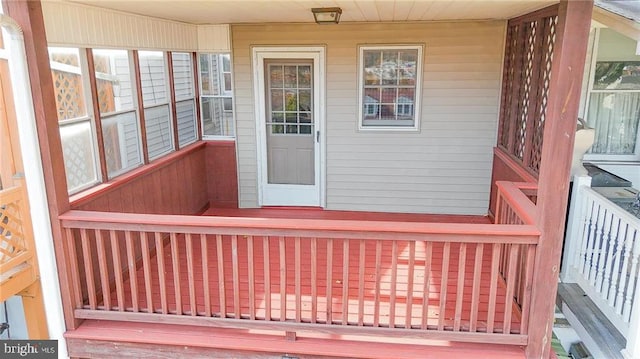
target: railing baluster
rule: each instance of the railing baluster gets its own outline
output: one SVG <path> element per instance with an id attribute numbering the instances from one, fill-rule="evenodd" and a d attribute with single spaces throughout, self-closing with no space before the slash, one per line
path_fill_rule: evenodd
<path id="1" fill-rule="evenodd" d="M 66 228 L 65 230 L 67 245 L 69 256 L 69 260 L 71 267 L 71 277 L 74 297 L 75 303 L 72 304 L 75 309 L 79 309 L 83 307 L 83 294 L 81 291 L 81 285 L 79 275 L 79 266 L 78 262 L 79 258 L 77 255 L 76 246 L 77 241 L 72 228 Z M 117 273 L 120 271 L 114 271 Z"/>
<path id="2" fill-rule="evenodd" d="M 127 258 L 127 262 L 131 293 L 133 312 L 139 312 L 139 304 L 138 291 L 135 249 L 133 244 L 132 231 L 125 231 L 125 238 Z"/>
<path id="3" fill-rule="evenodd" d="M 598 270 L 596 276 L 596 291 L 601 294 L 603 290 L 604 279 L 608 261 L 611 256 L 612 251 L 610 247 L 611 239 L 611 229 L 613 213 L 611 211 L 607 211 L 605 217 L 603 229 L 602 242 L 600 248 L 600 254 L 598 264 Z"/>
<path id="4" fill-rule="evenodd" d="M 122 261 L 120 257 L 120 247 L 118 244 L 118 238 L 115 230 L 109 230 L 109 240 L 111 244 L 111 256 L 113 260 L 113 275 L 115 276 L 116 284 L 116 297 L 118 301 L 118 310 L 122 312 L 125 310 L 124 303 L 124 283 L 122 279 Z"/>
<path id="5" fill-rule="evenodd" d="M 595 287 L 596 284 L 598 271 L 601 265 L 600 263 L 601 259 L 603 236 L 603 231 L 604 219 L 606 214 L 606 210 L 604 206 L 600 203 L 596 228 L 596 236 L 594 240 L 594 244 L 592 258 L 591 267 L 589 271 L 589 282 L 592 287 Z"/>
<path id="6" fill-rule="evenodd" d="M 151 260 L 150 257 L 150 253 L 148 237 L 149 233 L 141 232 L 140 234 L 141 240 L 141 244 L 143 267 L 145 286 L 146 301 L 147 307 L 147 313 L 154 313 L 153 297 L 152 292 L 152 280 L 150 264 Z"/>
<path id="7" fill-rule="evenodd" d="M 106 251 L 103 238 L 102 231 L 100 230 L 96 230 L 96 247 L 98 258 L 98 263 L 103 301 L 104 310 L 111 310 L 111 300 L 109 284 L 109 275 L 106 256 Z"/>
<path id="8" fill-rule="evenodd" d="M 342 325 L 348 325 L 349 305 L 349 239 L 343 239 L 343 275 L 342 284 L 343 288 L 342 293 Z"/>
<path id="9" fill-rule="evenodd" d="M 626 231 L 626 225 L 621 220 L 617 228 L 616 237 L 616 243 L 614 258 L 615 258 L 612 273 L 612 284 L 609 289 L 608 298 L 608 305 L 614 309 L 617 296 L 619 281 L 620 273 L 619 269 L 622 261 L 624 246 L 625 239 L 624 235 Z"/>
<path id="10" fill-rule="evenodd" d="M 627 241 L 633 243 L 632 247 L 631 262 L 631 269 L 628 274 L 629 278 L 627 282 L 627 286 L 625 292 L 625 300 L 622 313 L 623 320 L 629 324 L 632 310 L 632 304 L 634 296 L 639 294 L 634 292 L 638 273 L 638 264 L 640 253 L 640 234 L 630 226 L 629 226 L 627 234 Z"/>
<path id="11" fill-rule="evenodd" d="M 265 320 L 270 321 L 272 320 L 271 306 L 271 284 L 270 261 L 270 236 L 263 236 L 263 254 L 264 258 L 263 269 L 264 281 L 265 303 Z"/>
<path id="12" fill-rule="evenodd" d="M 174 232 L 170 232 L 170 241 L 172 260 L 172 269 L 173 275 L 174 287 L 176 310 L 176 315 L 182 315 L 183 311 L 182 304 L 181 288 L 180 273 L 180 260 L 178 243 L 177 234 Z"/>
<path id="13" fill-rule="evenodd" d="M 489 302 L 487 318 L 487 333 L 493 333 L 494 330 L 495 320 L 497 286 L 499 269 L 499 261 L 501 253 L 501 244 L 495 243 L 492 247 L 491 272 L 490 281 Z"/>
<path id="14" fill-rule="evenodd" d="M 168 314 L 169 310 L 168 310 L 167 287 L 165 271 L 164 250 L 164 244 L 162 234 L 156 231 L 155 236 L 155 245 L 158 268 L 161 303 L 161 310 L 162 314 Z"/>
<path id="15" fill-rule="evenodd" d="M 597 219 L 599 211 L 599 205 L 594 201 L 592 211 L 590 217 L 590 222 L 589 235 L 587 241 L 585 256 L 585 262 L 583 272 L 584 278 L 589 281 L 589 274 L 591 270 L 592 264 L 595 239 L 597 227 Z"/>
<path id="16" fill-rule="evenodd" d="M 326 260 L 327 264 L 326 295 L 326 324 L 332 324 L 332 313 L 333 291 L 333 239 L 327 239 L 327 256 Z"/>
<path id="17" fill-rule="evenodd" d="M 311 323 L 316 323 L 317 319 L 317 297 L 318 299 L 317 290 L 317 263 L 318 259 L 317 248 L 317 240 L 314 236 L 311 240 L 311 249 L 310 247 L 311 255 L 311 284 Z"/>
<path id="18" fill-rule="evenodd" d="M 615 309 L 617 314 L 622 315 L 623 313 L 624 297 L 624 293 L 626 289 L 627 277 L 632 248 L 633 248 L 633 242 L 631 237 L 632 233 L 630 233 L 630 227 L 627 223 L 626 227 L 624 241 L 624 247 L 623 260 L 620 278 L 620 282 L 618 286 L 618 291 L 616 299 Z"/>
<path id="19" fill-rule="evenodd" d="M 601 291 L 601 296 L 603 299 L 608 301 L 611 292 L 612 281 L 611 281 L 614 270 L 614 260 L 617 246 L 618 234 L 618 230 L 620 222 L 620 218 L 613 218 L 611 226 L 609 233 L 609 244 L 605 269 L 603 281 L 603 287 Z"/>
<path id="20" fill-rule="evenodd" d="M 464 291 L 465 271 L 466 261 L 467 243 L 460 243 L 459 259 L 458 264 L 458 276 L 457 281 L 456 302 L 454 322 L 454 331 L 459 331 L 460 329 L 462 317 L 462 310 Z"/>
<path id="21" fill-rule="evenodd" d="M 279 256 L 280 288 L 280 321 L 286 321 L 287 301 L 287 296 L 286 292 L 287 288 L 287 283 L 286 276 L 287 272 L 286 263 L 286 256 L 285 237 L 281 236 L 279 238 Z"/>
<path id="22" fill-rule="evenodd" d="M 427 241 L 425 251 L 425 260 L 423 282 L 423 299 L 422 308 L 421 329 L 425 330 L 428 329 L 429 298 L 430 293 L 431 279 L 432 252 L 433 243 Z"/>
<path id="23" fill-rule="evenodd" d="M 572 263 L 572 267 L 580 270 L 583 266 L 586 250 L 587 241 L 590 225 L 589 221 L 591 208 L 590 205 L 591 203 L 586 195 L 587 193 L 584 186 L 579 186 L 578 189 L 579 193 L 577 199 L 579 207 L 578 208 L 580 212 L 580 220 L 578 230 L 576 249 Z"/>
<path id="24" fill-rule="evenodd" d="M 511 330 L 511 321 L 514 303 L 513 302 L 515 287 L 515 283 L 517 275 L 516 269 L 517 265 L 518 258 L 518 254 L 520 247 L 519 245 L 511 245 L 508 260 L 508 271 L 509 275 L 506 279 L 507 285 L 505 296 L 504 317 L 502 334 L 510 334 Z"/>
<path id="25" fill-rule="evenodd" d="M 535 262 L 536 246 L 534 245 L 526 245 L 526 262 L 524 276 L 524 286 L 522 303 L 521 308 L 521 313 L 520 334 L 528 334 L 528 325 L 530 314 L 531 293 L 531 289 L 533 284 L 534 260 Z"/>
<path id="26" fill-rule="evenodd" d="M 450 250 L 451 242 L 445 242 L 443 246 L 443 254 L 441 272 L 440 300 L 439 305 L 438 326 L 438 330 L 442 331 L 444 328 L 446 316 L 445 314 L 446 312 L 447 290 L 448 284 L 449 264 L 450 258 Z"/>
<path id="27" fill-rule="evenodd" d="M 475 247 L 475 256 L 474 267 L 473 284 L 471 304 L 470 321 L 469 332 L 477 332 L 477 325 L 479 306 L 480 286 L 481 282 L 483 255 L 484 244 L 478 243 Z"/>
<path id="28" fill-rule="evenodd" d="M 392 241 L 391 264 L 390 294 L 389 307 L 389 328 L 395 328 L 396 296 L 397 283 L 398 259 L 398 245 L 397 241 Z"/>
<path id="29" fill-rule="evenodd" d="M 416 241 L 410 241 L 409 244 L 408 272 L 407 289 L 406 299 L 405 318 L 405 328 L 409 330 L 412 326 L 413 312 L 413 297 L 415 268 L 416 246 Z"/>
<path id="30" fill-rule="evenodd" d="M 251 320 L 256 320 L 255 291 L 255 282 L 254 247 L 254 243 L 253 236 L 245 236 L 247 244 L 247 252 L 248 274 L 249 316 Z"/>
<path id="31" fill-rule="evenodd" d="M 85 276 L 85 281 L 87 285 L 89 304 L 90 309 L 95 310 L 97 309 L 97 296 L 94 278 L 93 262 L 90 245 L 86 228 L 81 230 L 81 240 L 83 255 L 84 266 Z"/>
<path id="32" fill-rule="evenodd" d="M 189 233 L 185 234 L 185 238 L 187 257 L 187 269 L 189 289 L 189 298 L 190 312 L 192 316 L 196 316 L 197 314 L 196 292 L 195 289 L 195 273 L 193 249 L 192 235 Z"/>
<path id="33" fill-rule="evenodd" d="M 358 294 L 358 325 L 363 327 L 364 323 L 364 305 L 365 283 L 365 277 L 366 247 L 366 242 L 363 238 L 361 241 L 360 239 L 359 254 L 359 263 Z"/>
<path id="34" fill-rule="evenodd" d="M 294 269 L 295 273 L 295 305 L 296 309 L 295 318 L 296 322 L 301 322 L 302 297 L 301 290 L 301 273 L 302 269 L 301 260 L 301 237 L 295 237 L 294 241 L 295 261 L 295 265 Z"/>
<path id="35" fill-rule="evenodd" d="M 206 317 L 212 317 L 211 302 L 211 298 L 209 278 L 208 248 L 208 244 L 207 235 L 203 234 L 200 234 L 201 254 L 201 261 L 203 280 L 203 289 L 205 312 Z"/>
<path id="36" fill-rule="evenodd" d="M 375 265 L 375 280 L 374 303 L 374 315 L 373 326 L 377 328 L 380 324 L 380 304 L 381 278 L 382 270 L 381 266 L 382 246 L 382 241 L 378 240 L 376 242 Z"/>
<path id="37" fill-rule="evenodd" d="M 232 265 L 233 287 L 233 296 L 234 314 L 234 318 L 239 319 L 241 318 L 240 297 L 239 263 L 238 256 L 238 240 L 237 235 L 233 235 L 231 238 L 232 252 L 231 250 L 232 258 Z"/>
<path id="38" fill-rule="evenodd" d="M 217 258 L 218 280 L 219 298 L 220 314 L 220 318 L 226 318 L 227 314 L 226 309 L 226 295 L 224 267 L 225 265 L 224 258 L 223 239 L 222 235 L 218 234 L 216 236 L 216 250 Z"/>

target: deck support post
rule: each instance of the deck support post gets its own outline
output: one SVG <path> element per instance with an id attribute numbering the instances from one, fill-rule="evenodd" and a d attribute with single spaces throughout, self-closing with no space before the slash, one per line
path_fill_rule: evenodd
<path id="1" fill-rule="evenodd" d="M 542 233 L 536 253 L 532 290 L 531 317 L 528 328 L 529 342 L 526 348 L 526 358 L 549 358 L 554 310 L 564 229 L 572 154 L 576 128 L 583 73 L 593 6 L 593 1 L 561 0 L 559 7 L 557 31 L 549 91 L 540 168 L 538 181 L 539 185 L 536 210 L 536 222 Z"/>
<path id="2" fill-rule="evenodd" d="M 286 331 L 285 334 L 286 340 L 289 341 L 293 342 L 296 341 L 297 338 L 296 333 L 295 331 Z"/>

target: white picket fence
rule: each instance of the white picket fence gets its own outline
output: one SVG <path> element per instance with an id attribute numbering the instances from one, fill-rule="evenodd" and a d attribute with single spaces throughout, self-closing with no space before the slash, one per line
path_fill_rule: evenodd
<path id="1" fill-rule="evenodd" d="M 627 340 L 631 332 L 636 333 L 638 324 L 639 307 L 634 314 L 634 304 L 640 285 L 640 220 L 589 187 L 590 177 L 575 178 L 565 245 L 563 269 L 563 282 L 576 282 Z"/>

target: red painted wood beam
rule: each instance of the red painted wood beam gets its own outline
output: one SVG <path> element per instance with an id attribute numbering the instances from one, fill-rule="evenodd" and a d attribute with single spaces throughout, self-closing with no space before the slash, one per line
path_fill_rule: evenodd
<path id="1" fill-rule="evenodd" d="M 40 1 L 19 1 L 3 0 L 3 8 L 6 14 L 13 18 L 23 30 L 24 40 L 32 94 L 37 131 L 43 165 L 44 178 L 55 250 L 66 326 L 70 329 L 76 328 L 79 322 L 74 319 L 69 276 L 69 269 L 63 253 L 67 253 L 64 242 L 63 231 L 57 218 L 59 214 L 69 210 L 69 202 L 63 157 L 54 92 L 54 87 L 51 74 L 45 29 Z"/>
<path id="2" fill-rule="evenodd" d="M 593 6 L 593 0 L 578 1 L 561 0 L 559 9 L 556 40 L 552 69 L 541 162 L 538 180 L 538 197 L 536 219 L 542 233 L 535 260 L 534 281 L 532 288 L 532 314 L 529 326 L 529 343 L 526 350 L 527 358 L 549 358 L 554 310 L 567 204 L 571 161 L 577 121 L 582 79 Z"/>

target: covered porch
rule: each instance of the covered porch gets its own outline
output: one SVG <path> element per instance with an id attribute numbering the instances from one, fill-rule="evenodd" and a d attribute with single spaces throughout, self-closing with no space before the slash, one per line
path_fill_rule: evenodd
<path id="1" fill-rule="evenodd" d="M 101 151 L 94 185 L 69 197 L 58 125 L 52 97 L 37 84 L 51 81 L 46 43 L 30 33 L 25 34 L 29 65 L 41 73 L 32 72 L 43 158 L 66 326 L 65 336 L 71 357 L 174 357 L 178 355 L 244 357 L 439 357 L 548 358 L 555 293 L 562 232 L 578 94 L 570 89 L 580 85 L 591 2 L 562 1 L 534 12 L 489 24 L 472 24 L 459 31 L 455 24 L 436 24 L 427 35 L 436 40 L 440 31 L 451 31 L 462 45 L 452 49 L 440 38 L 441 55 L 424 74 L 437 73 L 442 65 L 451 78 L 433 87 L 423 110 L 440 109 L 444 124 L 449 116 L 469 125 L 477 114 L 455 113 L 455 102 L 437 109 L 438 94 L 447 99 L 465 86 L 480 86 L 467 92 L 466 98 L 480 97 L 476 110 L 491 109 L 483 120 L 496 126 L 482 134 L 498 144 L 478 145 L 491 167 L 487 181 L 474 181 L 474 194 L 485 196 L 471 205 L 463 193 L 456 193 L 457 208 L 446 197 L 447 180 L 455 171 L 435 176 L 427 165 L 419 171 L 422 192 L 444 197 L 427 204 L 411 196 L 413 184 L 394 186 L 395 193 L 403 192 L 406 197 L 370 196 L 363 190 L 354 196 L 361 202 L 335 200 L 349 196 L 360 176 L 341 182 L 336 168 L 359 172 L 351 163 L 364 163 L 373 174 L 394 170 L 390 180 L 373 182 L 374 193 L 384 193 L 388 184 L 418 171 L 405 170 L 398 160 L 411 145 L 416 163 L 446 152 L 458 160 L 466 155 L 453 146 L 440 153 L 447 140 L 423 147 L 424 134 L 447 133 L 464 149 L 465 139 L 447 127 L 429 133 L 430 118 L 414 116 L 412 132 L 354 131 L 360 125 L 351 104 L 339 101 L 358 92 L 349 75 L 358 67 L 351 57 L 359 46 L 356 35 L 345 42 L 336 28 L 326 52 L 329 56 L 327 81 L 349 89 L 327 86 L 328 99 L 326 147 L 334 167 L 325 166 L 327 187 L 318 187 L 319 203 L 328 208 L 262 207 L 256 191 L 259 166 L 254 133 L 261 124 L 253 115 L 261 105 L 252 103 L 250 53 L 253 34 L 278 33 L 272 24 L 238 26 L 237 50 L 235 89 L 245 91 L 233 104 L 241 115 L 236 140 L 204 141 L 202 124 L 197 124 L 194 142 L 181 146 L 177 130 L 166 154 L 150 159 L 146 136 L 141 136 L 139 164 L 121 173 L 109 170 L 104 147 Z M 489 76 L 488 80 L 458 79 L 446 59 L 468 59 L 467 33 L 475 28 L 505 39 L 504 66 L 496 72 L 493 40 L 489 64 L 474 64 L 473 76 Z M 8 14 L 45 33 L 40 4 L 7 3 Z M 339 162 L 353 144 L 363 152 L 383 139 L 395 151 L 381 160 L 372 150 L 363 161 L 354 155 L 353 162 Z M 308 24 L 297 26 L 276 41 L 317 45 L 323 31 L 308 31 L 301 41 L 294 29 L 309 29 Z M 367 27 L 385 33 L 385 24 L 348 25 L 366 39 Z M 422 44 L 421 32 L 403 23 L 394 31 L 410 33 Z M 138 94 L 138 107 L 128 111 L 132 117 L 144 116 L 143 93 Z M 437 209 L 440 214 L 406 213 L 398 208 Z M 389 205 L 389 211 L 354 211 L 366 205 L 376 209 Z M 482 96 L 483 86 L 495 88 L 491 96 Z M 142 89 L 139 65 L 134 76 Z M 139 59 L 137 50 L 131 50 L 133 64 Z M 455 165 L 442 160 L 444 172 Z M 175 97 L 162 106 L 175 107 Z M 91 89 L 97 94 L 95 72 Z M 93 113 L 98 121 L 103 115 L 98 109 Z M 198 95 L 191 99 L 197 112 Z M 433 174 L 438 183 L 428 182 Z"/>

